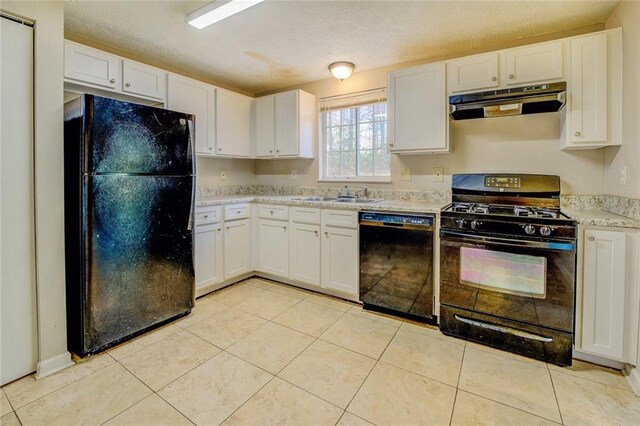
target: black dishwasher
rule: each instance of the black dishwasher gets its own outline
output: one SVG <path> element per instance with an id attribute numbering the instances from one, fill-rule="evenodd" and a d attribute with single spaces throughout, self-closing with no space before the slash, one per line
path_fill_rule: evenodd
<path id="1" fill-rule="evenodd" d="M 384 312 L 424 322 L 435 323 L 433 285 L 433 236 L 434 216 L 384 212 L 366 212 L 360 212 L 360 299 L 366 309 Z"/>

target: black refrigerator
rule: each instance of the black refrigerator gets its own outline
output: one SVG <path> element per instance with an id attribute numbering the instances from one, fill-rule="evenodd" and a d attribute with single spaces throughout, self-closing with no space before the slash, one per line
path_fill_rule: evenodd
<path id="1" fill-rule="evenodd" d="M 98 352 L 190 312 L 194 305 L 194 284 L 192 223 L 195 191 L 194 120 L 192 115 L 90 95 L 83 95 L 65 105 L 64 149 L 65 187 L 65 240 L 68 346 L 70 351 L 82 357 Z"/>

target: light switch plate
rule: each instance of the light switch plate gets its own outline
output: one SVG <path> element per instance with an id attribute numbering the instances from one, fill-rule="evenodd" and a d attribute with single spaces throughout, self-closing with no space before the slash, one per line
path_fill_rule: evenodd
<path id="1" fill-rule="evenodd" d="M 410 181 L 411 179 L 411 169 L 409 168 L 401 168 L 400 171 L 400 180 L 406 181 Z"/>
<path id="2" fill-rule="evenodd" d="M 435 182 L 443 182 L 444 180 L 443 172 L 444 174 L 444 172 L 442 167 L 434 167 L 433 170 L 432 181 Z"/>
<path id="3" fill-rule="evenodd" d="M 223 182 L 227 181 L 227 172 L 224 170 L 220 170 L 219 175 L 220 181 Z"/>
<path id="4" fill-rule="evenodd" d="M 619 184 L 622 186 L 626 186 L 627 184 L 627 166 L 625 165 L 621 167 L 620 171 L 619 180 Z"/>

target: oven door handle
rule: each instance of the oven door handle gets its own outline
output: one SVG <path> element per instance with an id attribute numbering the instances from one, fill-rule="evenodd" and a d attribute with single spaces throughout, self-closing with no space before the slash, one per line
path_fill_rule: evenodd
<path id="1" fill-rule="evenodd" d="M 503 238 L 483 236 L 465 233 L 441 230 L 441 239 L 453 240 L 461 242 L 469 242 L 486 243 L 517 247 L 525 247 L 536 248 L 560 251 L 575 251 L 575 244 L 571 242 L 548 242 L 527 240 L 523 240 Z"/>

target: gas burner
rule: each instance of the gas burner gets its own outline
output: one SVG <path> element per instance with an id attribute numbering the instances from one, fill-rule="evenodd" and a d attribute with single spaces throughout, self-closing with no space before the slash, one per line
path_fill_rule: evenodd
<path id="1" fill-rule="evenodd" d="M 513 215 L 515 216 L 522 217 L 535 216 L 535 211 L 531 208 L 527 207 L 515 206 L 513 209 Z"/>

